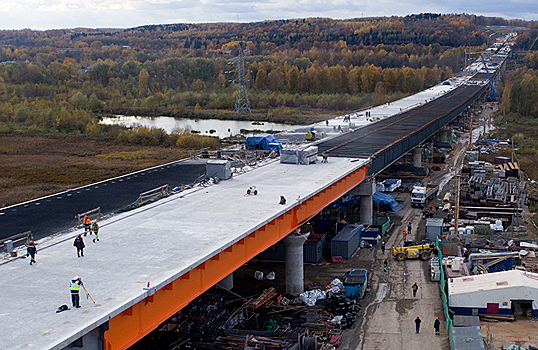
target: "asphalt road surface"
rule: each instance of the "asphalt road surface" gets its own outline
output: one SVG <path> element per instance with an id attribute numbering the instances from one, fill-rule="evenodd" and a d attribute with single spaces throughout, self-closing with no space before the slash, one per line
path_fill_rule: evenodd
<path id="1" fill-rule="evenodd" d="M 138 199 L 139 194 L 167 184 L 172 188 L 193 183 L 206 172 L 206 160 L 183 160 L 129 174 L 124 176 L 82 187 L 17 205 L 0 209 L 0 240 L 27 231 L 32 231 L 34 239 L 39 239 L 74 226 L 76 222 L 75 215 L 100 207 L 102 214 L 112 213 L 133 203 Z"/>

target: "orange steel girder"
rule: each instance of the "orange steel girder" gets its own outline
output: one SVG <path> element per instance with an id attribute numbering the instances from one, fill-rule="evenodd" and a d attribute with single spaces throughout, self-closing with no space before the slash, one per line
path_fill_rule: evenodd
<path id="1" fill-rule="evenodd" d="M 302 201 L 285 213 L 250 234 L 233 245 L 157 291 L 151 296 L 141 301 L 109 320 L 109 329 L 105 333 L 105 350 L 126 349 L 142 338 L 184 307 L 191 301 L 230 274 L 245 263 L 295 230 L 306 221 L 318 213 L 329 204 L 343 195 L 363 181 L 366 177 L 368 163 L 344 177 L 313 196 Z"/>

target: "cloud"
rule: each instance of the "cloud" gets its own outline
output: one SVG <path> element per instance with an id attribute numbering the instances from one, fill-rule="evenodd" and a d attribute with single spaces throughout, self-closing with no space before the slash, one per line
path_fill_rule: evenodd
<path id="1" fill-rule="evenodd" d="M 223 22 L 236 21 L 247 22 L 271 19 L 286 19 L 310 17 L 327 17 L 339 19 L 376 16 L 403 16 L 408 14 L 429 12 L 440 13 L 463 13 L 530 20 L 538 20 L 538 0 L 509 0 L 502 2 L 479 0 L 426 0 L 380 0 L 376 1 L 356 0 L 271 0 L 265 1 L 255 0 L 93 0 L 89 1 L 71 0 L 21 0 L 5 2 L 0 9 L 0 29 L 19 29 L 23 28 L 42 29 L 85 27 L 95 28 L 106 27 L 133 27 L 148 24 L 171 23 Z"/>

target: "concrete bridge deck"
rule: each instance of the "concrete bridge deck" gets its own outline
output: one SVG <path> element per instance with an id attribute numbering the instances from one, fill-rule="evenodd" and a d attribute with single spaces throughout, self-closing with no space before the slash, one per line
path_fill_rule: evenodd
<path id="1" fill-rule="evenodd" d="M 85 256 L 78 259 L 73 244 L 74 235 L 82 231 L 42 240 L 38 246 L 37 264 L 28 267 L 28 259 L 19 259 L 0 266 L 0 299 L 2 303 L 0 315 L 0 342 L 2 349 L 60 349 L 109 321 L 110 330 L 105 332 L 106 349 L 123 349 L 148 332 L 153 324 L 157 325 L 190 301 L 267 247 L 287 235 L 294 227 L 278 227 L 279 234 L 258 232 L 263 244 L 245 242 L 246 238 L 287 213 L 296 215 L 288 220 L 296 225 L 319 210 L 308 204 L 318 197 L 328 203 L 358 184 L 366 175 L 367 160 L 362 159 L 339 158 L 329 162 L 306 165 L 281 164 L 276 161 L 267 164 L 259 171 L 251 171 L 207 187 L 200 187 L 175 195 L 152 204 L 114 217 L 101 223 L 100 242 L 92 243 L 91 236 L 84 237 L 86 245 Z M 96 302 L 96 306 L 81 293 L 82 308 L 56 313 L 56 309 L 63 304 L 70 305 L 69 281 L 76 275 L 80 276 L 89 292 Z M 171 309 L 148 322 L 140 320 L 135 308 L 145 308 L 154 313 L 153 307 L 158 303 L 156 290 L 162 290 L 170 295 L 164 298 Z M 174 281 L 185 277 L 189 288 L 172 285 Z M 247 196 L 245 190 L 251 186 L 256 186 L 260 194 Z M 220 253 L 229 253 L 233 258 L 229 262 L 224 257 L 216 258 Z M 287 197 L 287 205 L 279 205 L 279 195 Z M 114 322 L 114 318 L 122 318 L 120 329 Z M 238 254 L 234 253 L 234 245 L 242 249 Z M 124 343 L 123 333 L 131 339 Z M 200 272 L 201 278 L 194 277 Z"/>

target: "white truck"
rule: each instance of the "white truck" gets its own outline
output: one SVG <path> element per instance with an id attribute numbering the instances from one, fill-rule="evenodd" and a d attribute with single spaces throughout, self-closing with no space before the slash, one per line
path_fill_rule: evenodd
<path id="1" fill-rule="evenodd" d="M 425 207 L 426 201 L 436 197 L 440 186 L 434 185 L 428 185 L 425 187 L 419 186 L 415 186 L 411 194 L 411 205 L 414 207 Z"/>

